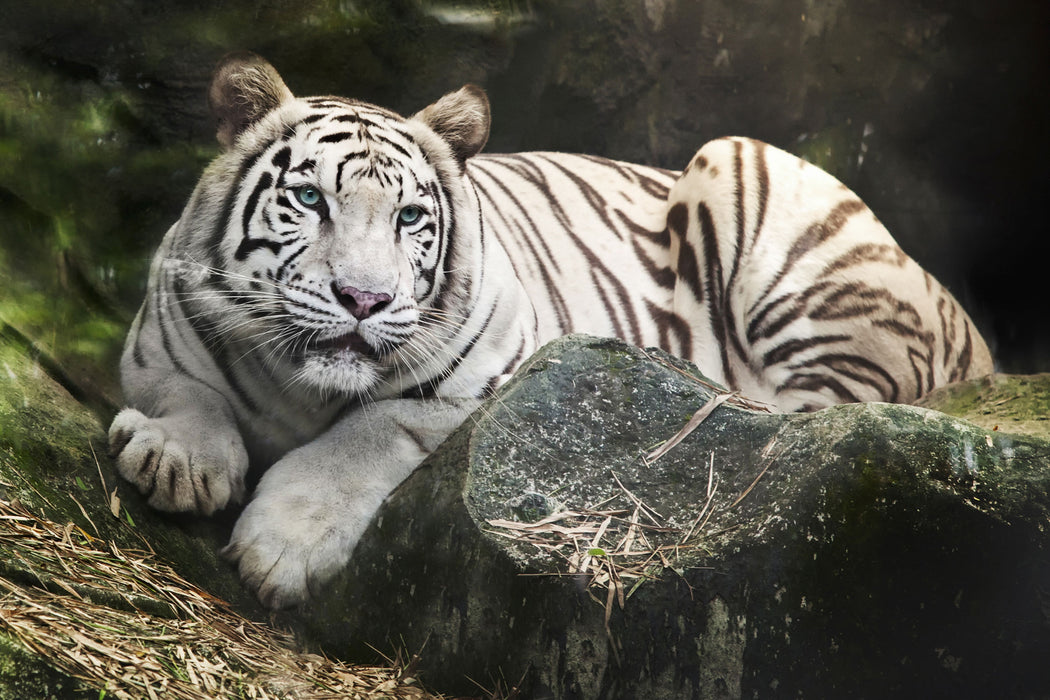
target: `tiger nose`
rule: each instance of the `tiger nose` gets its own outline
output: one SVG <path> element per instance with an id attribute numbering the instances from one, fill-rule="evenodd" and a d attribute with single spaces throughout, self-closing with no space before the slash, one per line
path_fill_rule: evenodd
<path id="1" fill-rule="evenodd" d="M 391 295 L 384 293 L 378 293 L 360 290 L 352 286 L 339 286 L 333 282 L 332 288 L 337 301 L 342 305 L 359 321 L 366 319 L 386 306 L 392 299 Z"/>

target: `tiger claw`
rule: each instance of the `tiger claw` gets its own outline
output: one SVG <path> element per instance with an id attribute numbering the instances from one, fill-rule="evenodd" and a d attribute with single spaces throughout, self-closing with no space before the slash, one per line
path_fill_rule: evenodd
<path id="1" fill-rule="evenodd" d="M 135 486 L 147 499 L 150 506 L 166 512 L 188 512 L 209 515 L 231 503 L 243 500 L 245 493 L 244 479 L 248 466 L 248 458 L 240 437 L 234 433 L 232 437 L 211 425 L 196 425 L 207 421 L 191 414 L 151 418 L 134 409 L 125 409 L 116 416 L 109 430 L 110 455 L 116 462 L 119 474 Z"/>

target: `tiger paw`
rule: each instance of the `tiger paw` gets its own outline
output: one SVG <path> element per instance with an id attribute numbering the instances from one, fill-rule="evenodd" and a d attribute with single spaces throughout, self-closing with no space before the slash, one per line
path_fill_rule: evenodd
<path id="1" fill-rule="evenodd" d="M 158 418 L 149 418 L 137 410 L 129 408 L 119 412 L 109 430 L 110 455 L 115 459 L 120 474 L 147 496 L 149 505 L 161 511 L 174 512 L 189 512 L 209 515 L 230 503 L 242 500 L 245 492 L 244 478 L 248 468 L 248 458 L 241 437 L 231 428 L 224 430 L 194 414 L 175 415 Z"/>
<path id="2" fill-rule="evenodd" d="M 269 469 L 234 527 L 230 542 L 222 554 L 237 563 L 242 581 L 268 608 L 281 609 L 305 603 L 348 564 L 354 548 L 386 492 L 376 492 L 373 498 L 361 497 L 369 489 L 342 488 L 339 477 L 324 469 L 316 469 L 318 463 L 302 460 L 294 451 Z"/>

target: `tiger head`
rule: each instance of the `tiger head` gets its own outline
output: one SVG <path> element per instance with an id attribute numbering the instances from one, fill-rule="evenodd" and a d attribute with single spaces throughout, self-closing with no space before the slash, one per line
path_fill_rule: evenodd
<path id="1" fill-rule="evenodd" d="M 384 377 L 399 371 L 412 372 L 439 356 L 470 295 L 469 281 L 456 270 L 470 265 L 470 241 L 457 236 L 457 214 L 467 201 L 463 175 L 466 160 L 480 151 L 488 137 L 490 107 L 482 89 L 470 85 L 452 93 L 408 119 L 369 104 L 336 97 L 296 98 L 270 64 L 252 53 L 230 56 L 218 66 L 208 94 L 224 152 L 206 172 L 194 200 L 219 223 L 197 230 L 193 255 L 204 260 L 224 302 L 230 316 L 221 325 L 229 335 L 251 343 L 272 364 L 290 368 L 294 381 L 328 393 L 355 394 L 371 391 Z"/>

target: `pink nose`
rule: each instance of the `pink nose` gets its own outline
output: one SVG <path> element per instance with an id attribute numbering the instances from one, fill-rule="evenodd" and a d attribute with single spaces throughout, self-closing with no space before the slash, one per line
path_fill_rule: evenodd
<path id="1" fill-rule="evenodd" d="M 393 298 L 388 294 L 362 291 L 352 286 L 346 286 L 340 287 L 333 282 L 332 288 L 337 301 L 342 305 L 359 321 L 367 318 L 385 307 Z"/>

